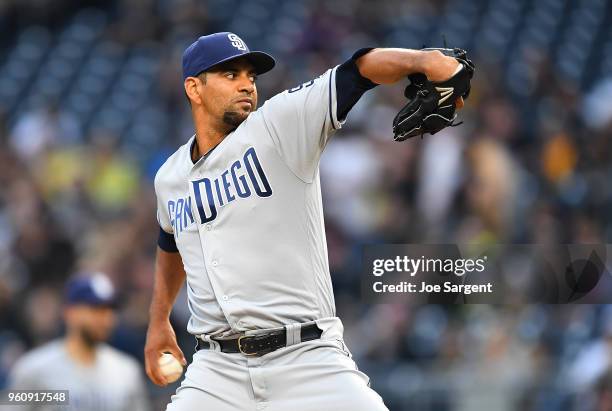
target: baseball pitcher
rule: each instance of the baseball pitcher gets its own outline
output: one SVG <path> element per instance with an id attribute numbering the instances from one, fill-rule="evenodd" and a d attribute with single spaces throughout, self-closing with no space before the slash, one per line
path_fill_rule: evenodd
<path id="1" fill-rule="evenodd" d="M 250 50 L 237 34 L 222 32 L 198 38 L 183 54 L 184 89 L 190 105 L 196 133 L 158 170 L 155 181 L 160 229 L 150 321 L 145 350 L 147 375 L 159 386 L 168 383 L 157 364 L 161 354 L 167 351 L 186 364 L 169 321 L 170 310 L 180 289 L 186 279 L 190 313 L 188 331 L 197 339 L 196 353 L 167 411 L 216 410 L 322 411 L 339 409 L 371 411 L 387 409 L 379 395 L 369 387 L 369 378 L 358 370 L 343 339 L 343 326 L 336 314 L 328 263 L 318 166 L 321 155 L 330 137 L 342 126 L 351 108 L 367 90 L 421 73 L 422 78 L 413 78 L 405 94 L 410 100 L 393 123 L 396 140 L 438 131 L 452 124 L 467 95 L 474 65 L 456 50 L 360 49 L 347 61 L 306 82 L 270 98 L 258 109 L 257 76 L 271 70 L 276 62 L 269 54 Z"/>

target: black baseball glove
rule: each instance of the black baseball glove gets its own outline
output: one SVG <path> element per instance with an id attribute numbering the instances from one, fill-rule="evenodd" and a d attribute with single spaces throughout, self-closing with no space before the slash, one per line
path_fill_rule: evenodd
<path id="1" fill-rule="evenodd" d="M 393 123 L 394 141 L 402 141 L 418 135 L 422 136 L 426 133 L 434 134 L 446 127 L 458 125 L 462 123 L 454 123 L 457 117 L 456 112 L 455 101 L 460 97 L 467 100 L 470 90 L 470 83 L 475 69 L 474 65 L 467 57 L 466 51 L 458 48 L 451 49 L 447 48 L 427 48 L 426 50 L 438 50 L 448 56 L 455 57 L 461 66 L 460 70 L 449 79 L 443 82 L 430 82 L 424 74 L 416 73 L 408 76 L 410 83 L 406 88 L 404 94 L 409 101 L 394 118 Z"/>

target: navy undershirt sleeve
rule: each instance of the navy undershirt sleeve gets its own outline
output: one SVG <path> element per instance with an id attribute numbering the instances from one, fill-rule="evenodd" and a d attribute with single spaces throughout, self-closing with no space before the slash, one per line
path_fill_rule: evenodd
<path id="1" fill-rule="evenodd" d="M 365 92 L 379 85 L 366 78 L 361 75 L 356 64 L 357 59 L 371 50 L 373 48 L 362 48 L 353 54 L 350 59 L 340 65 L 336 71 L 336 84 L 337 116 L 338 120 L 343 121 L 346 117 L 351 109 Z"/>
<path id="2" fill-rule="evenodd" d="M 158 239 L 158 246 L 163 250 L 167 252 L 179 252 L 173 235 L 166 232 L 160 227 Z"/>

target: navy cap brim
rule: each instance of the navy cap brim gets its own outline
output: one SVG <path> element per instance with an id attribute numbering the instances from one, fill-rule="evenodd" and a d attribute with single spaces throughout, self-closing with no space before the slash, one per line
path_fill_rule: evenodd
<path id="1" fill-rule="evenodd" d="M 90 295 L 86 296 L 82 296 L 66 299 L 65 304 L 67 306 L 82 305 L 96 307 L 106 307 L 115 309 L 119 307 L 119 301 L 117 297 L 110 298 L 104 299 L 100 298 Z"/>
<path id="2" fill-rule="evenodd" d="M 255 68 L 257 75 L 263 74 L 273 69 L 276 63 L 275 59 L 270 55 L 264 52 L 258 51 L 252 51 L 246 53 L 233 56 L 222 60 L 216 63 L 212 66 L 202 71 L 202 72 L 210 70 L 219 65 L 236 59 L 244 57 L 252 63 Z"/>
<path id="3" fill-rule="evenodd" d="M 256 72 L 259 75 L 267 72 L 273 69 L 276 63 L 274 58 L 270 55 L 264 52 L 258 51 L 253 51 L 242 55 L 247 57 L 252 63 L 255 66 Z"/>

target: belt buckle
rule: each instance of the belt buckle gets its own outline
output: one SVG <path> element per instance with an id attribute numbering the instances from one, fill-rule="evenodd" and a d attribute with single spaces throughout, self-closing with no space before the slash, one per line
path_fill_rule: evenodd
<path id="1" fill-rule="evenodd" d="M 243 335 L 238 338 L 238 348 L 240 353 L 246 356 L 257 356 L 257 352 L 250 353 L 243 350 L 242 345 L 242 339 L 245 338 L 249 338 L 253 336 L 247 336 Z"/>

